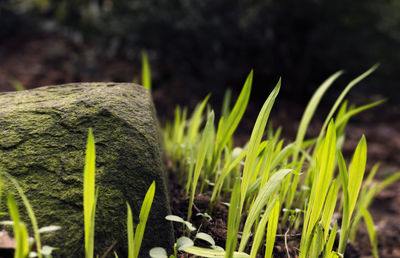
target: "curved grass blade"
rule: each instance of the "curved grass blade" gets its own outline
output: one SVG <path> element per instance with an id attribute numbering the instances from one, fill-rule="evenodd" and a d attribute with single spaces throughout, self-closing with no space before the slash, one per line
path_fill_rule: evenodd
<path id="1" fill-rule="evenodd" d="M 378 241 L 375 228 L 374 225 L 374 223 L 371 215 L 365 207 L 361 207 L 361 211 L 365 222 L 370 240 L 372 247 L 373 256 L 374 258 L 378 258 L 379 257 L 378 252 Z"/>
<path id="2" fill-rule="evenodd" d="M 16 245 L 14 255 L 15 258 L 18 258 L 27 257 L 29 253 L 28 235 L 27 231 L 26 226 L 20 219 L 18 208 L 15 201 L 13 196 L 10 193 L 8 196 L 8 207 L 11 219 L 12 219 L 14 226 L 14 234 Z"/>
<path id="3" fill-rule="evenodd" d="M 4 172 L 1 172 L 6 178 L 12 182 L 22 200 L 31 222 L 32 227 L 35 239 L 35 243 L 38 250 L 41 250 L 41 245 L 40 234 L 38 224 L 32 207 L 30 204 L 28 199 L 24 193 L 24 192 L 22 188 L 19 184 L 17 180 L 12 177 L 9 173 L 2 171 Z M 41 253 L 42 252 L 38 252 L 38 258 L 42 258 L 43 257 Z"/>
<path id="4" fill-rule="evenodd" d="M 309 124 L 314 114 L 316 109 L 320 102 L 323 96 L 328 89 L 333 83 L 344 71 L 338 71 L 332 75 L 326 80 L 321 84 L 310 100 L 304 112 L 298 129 L 296 138 L 295 143 L 295 150 L 293 154 L 293 160 L 296 161 L 303 141 Z"/>
<path id="5" fill-rule="evenodd" d="M 251 233 L 251 229 L 254 223 L 259 216 L 263 208 L 268 202 L 270 198 L 285 177 L 287 175 L 291 172 L 295 171 L 291 169 L 282 169 L 273 174 L 267 182 L 262 188 L 256 198 L 251 208 L 245 223 L 243 230 L 242 237 L 239 248 L 239 251 L 243 251 L 250 237 Z M 267 209 L 270 212 L 273 206 L 269 205 Z"/>
<path id="6" fill-rule="evenodd" d="M 351 81 L 345 88 L 335 102 L 324 122 L 323 126 L 322 126 L 320 134 L 318 138 L 322 138 L 322 135 L 325 131 L 326 127 L 327 127 L 329 122 L 333 116 L 339 106 L 349 91 L 356 85 L 365 78 L 376 70 L 379 66 L 379 64 L 376 64 L 359 76 Z"/>
<path id="7" fill-rule="evenodd" d="M 224 147 L 228 142 L 231 138 L 239 123 L 247 107 L 250 95 L 252 85 L 253 77 L 253 71 L 252 69 L 247 78 L 239 96 L 233 108 L 228 117 L 224 117 L 223 126 L 219 127 L 218 128 L 217 136 L 218 134 L 221 137 L 216 137 L 220 140 L 216 143 L 215 149 L 215 153 L 217 154 L 221 153 Z"/>
<path id="8" fill-rule="evenodd" d="M 380 100 L 369 104 L 367 104 L 362 106 L 351 110 L 351 111 L 348 112 L 339 119 L 337 120 L 336 125 L 338 128 L 350 118 L 355 115 L 363 111 L 379 105 L 385 102 L 387 100 Z"/>
<path id="9" fill-rule="evenodd" d="M 206 257 L 213 258 L 213 257 L 218 258 L 222 258 L 226 257 L 226 255 L 225 251 L 212 249 L 204 248 L 193 246 L 187 248 L 186 249 L 185 247 L 184 252 L 192 254 L 198 256 L 202 257 Z M 229 257 L 236 258 L 246 258 L 251 257 L 247 254 L 242 252 L 235 252 Z"/>

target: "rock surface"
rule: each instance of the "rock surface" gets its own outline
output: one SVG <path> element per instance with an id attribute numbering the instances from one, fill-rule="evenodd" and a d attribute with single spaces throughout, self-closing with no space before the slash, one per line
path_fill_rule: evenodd
<path id="1" fill-rule="evenodd" d="M 145 194 L 152 181 L 156 181 L 156 193 L 142 245 L 141 257 L 148 257 L 148 250 L 155 246 L 161 246 L 171 250 L 173 238 L 171 225 L 164 218 L 170 211 L 161 156 L 160 134 L 153 103 L 149 92 L 139 85 L 123 83 L 79 83 L 54 86 L 49 86 L 27 91 L 0 93 L 0 169 L 9 173 L 19 181 L 32 205 L 40 227 L 51 225 L 59 225 L 63 228 L 58 232 L 42 236 L 42 243 L 61 248 L 54 253 L 54 257 L 83 257 L 84 244 L 82 195 L 84 158 L 88 128 L 93 127 L 96 144 L 96 185 L 99 189 L 95 228 L 95 253 L 100 256 L 116 241 L 116 249 L 120 257 L 126 257 L 126 200 L 132 206 L 134 218 L 138 219 L 140 208 Z M 9 183 L 5 183 L 5 191 L 15 191 Z M 20 212 L 24 213 L 24 206 L 19 202 Z M 23 219 L 30 224 L 28 219 L 25 215 Z M 3 197 L 3 211 L 5 202 Z"/>

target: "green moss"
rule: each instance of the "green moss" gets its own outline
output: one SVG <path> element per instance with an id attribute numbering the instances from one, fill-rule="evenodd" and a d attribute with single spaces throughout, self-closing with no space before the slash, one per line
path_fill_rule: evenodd
<path id="1" fill-rule="evenodd" d="M 82 255 L 84 244 L 82 194 L 82 187 L 85 146 L 88 128 L 93 127 L 96 142 L 97 162 L 96 184 L 99 188 L 98 209 L 96 215 L 96 253 L 100 255 L 116 240 L 119 254 L 123 257 L 126 251 L 126 201 L 130 202 L 135 218 L 139 213 L 141 204 L 147 189 L 154 179 L 157 189 L 144 239 L 142 256 L 147 258 L 147 250 L 155 246 L 163 246 L 170 249 L 173 241 L 171 225 L 164 218 L 169 212 L 164 175 L 160 153 L 159 129 L 155 117 L 153 104 L 147 91 L 140 86 L 128 84 L 85 83 L 45 87 L 34 90 L 0 94 L 0 167 L 14 176 L 21 184 L 33 206 L 40 226 L 59 225 L 64 228 L 55 234 L 44 237 L 43 242 L 48 245 L 60 247 L 55 256 L 64 257 L 78 257 Z M 6 184 L 6 190 L 11 190 L 11 186 Z"/>

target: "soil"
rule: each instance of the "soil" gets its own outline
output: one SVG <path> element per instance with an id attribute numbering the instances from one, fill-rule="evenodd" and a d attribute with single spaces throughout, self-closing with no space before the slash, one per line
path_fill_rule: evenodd
<path id="1" fill-rule="evenodd" d="M 17 79 L 28 88 L 62 83 L 86 81 L 132 81 L 136 74 L 140 74 L 140 61 L 135 62 L 111 55 L 100 58 L 94 54 L 94 47 L 81 42 L 74 42 L 61 36 L 42 34 L 31 34 L 23 33 L 0 39 L 0 91 L 9 91 L 13 90 L 9 80 Z M 376 162 L 381 162 L 381 168 L 378 173 L 376 180 L 380 180 L 395 172 L 400 171 L 400 113 L 398 102 L 393 105 L 379 107 L 365 113 L 352 120 L 347 130 L 347 141 L 344 147 L 344 154 L 349 158 L 362 134 L 366 135 L 368 142 L 368 169 Z M 379 253 L 381 257 L 400 257 L 400 182 L 396 182 L 377 196 L 370 208 L 377 229 L 379 244 Z M 178 104 L 184 104 L 192 107 L 204 96 L 195 92 L 176 81 L 169 81 L 162 87 L 156 88 L 153 92 L 154 100 L 158 110 L 161 122 L 172 118 L 173 108 Z M 283 125 L 283 137 L 293 141 L 304 104 L 290 102 L 282 98 L 278 103 L 271 116 L 271 120 L 274 125 Z M 211 234 L 214 238 L 217 245 L 224 246 L 226 235 L 227 214 L 228 208 L 222 204 L 216 205 L 211 221 L 198 216 L 193 216 L 193 223 L 204 232 Z M 174 172 L 170 171 L 169 189 L 172 206 L 172 213 L 185 218 L 188 200 L 184 196 L 183 188 L 178 184 Z M 291 257 L 296 257 L 299 240 L 298 232 L 291 232 L 285 245 L 284 232 L 279 232 L 274 250 L 275 257 L 287 257 L 288 251 Z M 373 257 L 370 251 L 369 240 L 365 227 L 361 226 L 356 243 L 349 246 L 345 257 Z M 259 108 L 256 104 L 251 104 L 244 120 L 239 126 L 239 132 L 235 139 L 235 143 L 242 144 L 248 140 L 253 125 Z M 206 212 L 208 207 L 209 194 L 196 196 L 195 203 L 197 212 Z M 309 134 L 314 135 L 318 133 L 322 119 L 317 117 L 310 128 Z M 361 96 L 356 96 L 356 102 L 366 103 L 371 99 Z M 154 64 L 157 68 L 152 76 L 162 73 L 162 65 Z M 175 226 L 175 232 L 178 237 L 182 235 L 181 227 Z"/>

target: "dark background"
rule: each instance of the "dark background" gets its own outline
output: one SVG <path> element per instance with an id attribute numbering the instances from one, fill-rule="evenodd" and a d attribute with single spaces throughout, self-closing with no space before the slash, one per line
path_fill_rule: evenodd
<path id="1" fill-rule="evenodd" d="M 318 134 L 321 123 L 334 101 L 349 81 L 365 71 L 376 63 L 380 63 L 380 68 L 348 94 L 349 102 L 361 105 L 379 99 L 388 98 L 387 102 L 352 119 L 348 128 L 344 154 L 349 158 L 362 134 L 366 135 L 368 143 L 368 168 L 378 161 L 383 162 L 378 174 L 379 179 L 400 170 L 400 90 L 400 0 L 302 0 L 96 0 L 1 0 L 0 5 L 0 91 L 14 90 L 11 82 L 17 80 L 28 89 L 46 85 L 86 81 L 105 81 L 130 82 L 135 78 L 140 81 L 141 51 L 146 50 L 149 55 L 153 82 L 153 95 L 161 122 L 172 118 L 175 105 L 184 105 L 192 107 L 208 94 L 212 93 L 211 101 L 218 114 L 223 94 L 227 88 L 233 88 L 233 95 L 237 96 L 248 73 L 254 68 L 255 75 L 252 94 L 248 109 L 235 140 L 241 144 L 247 141 L 260 107 L 281 75 L 282 88 L 271 115 L 271 121 L 275 127 L 282 125 L 284 138 L 293 139 L 304 108 L 315 89 L 330 75 L 341 69 L 347 71 L 326 94 L 309 129 L 309 136 Z M 400 256 L 399 240 L 400 230 L 400 184 L 397 183 L 379 196 L 371 210 L 377 225 L 382 258 Z"/>
<path id="2" fill-rule="evenodd" d="M 71 78 L 59 76 L 55 83 L 88 80 L 130 81 L 137 74 L 140 63 L 140 51 L 145 48 L 149 53 L 153 71 L 154 89 L 167 87 L 174 91 L 189 89 L 203 95 L 212 92 L 219 98 L 228 86 L 239 90 L 250 69 L 255 69 L 255 95 L 264 99 L 272 85 L 282 76 L 284 86 L 282 90 L 284 97 L 297 102 L 305 103 L 310 95 L 321 82 L 337 70 L 343 69 L 348 72 L 337 88 L 343 88 L 345 82 L 361 73 L 377 62 L 381 63 L 381 67 L 368 82 L 368 86 L 358 88 L 362 94 L 377 94 L 390 97 L 392 102 L 399 94 L 397 88 L 400 74 L 397 70 L 400 64 L 400 2 L 395 0 L 389 1 L 365 0 L 361 1 L 341 0 L 335 1 L 313 0 L 296 1 L 258 0 L 249 1 L 213 0 L 117 0 L 90 1 L 86 0 L 21 0 L 13 1 L 7 0 L 0 3 L 0 38 L 3 48 L 1 52 L 3 56 L 12 51 L 20 52 L 26 43 L 33 38 L 39 41 L 44 38 L 43 47 L 56 53 L 59 59 L 51 60 L 53 67 L 46 67 L 47 71 L 63 62 L 70 62 L 75 69 Z M 127 61 L 125 71 L 121 67 L 109 68 L 107 63 Z M 41 82 L 33 79 L 25 82 L 27 87 L 39 86 Z M 63 49 L 56 49 L 60 39 L 68 48 L 63 53 Z M 111 74 L 103 75 L 106 69 L 115 70 Z M 2 78 L 1 87 L 6 88 L 6 79 Z M 14 71 L 14 76 L 18 77 L 18 71 Z M 14 67 L 7 67 L 8 72 Z"/>

